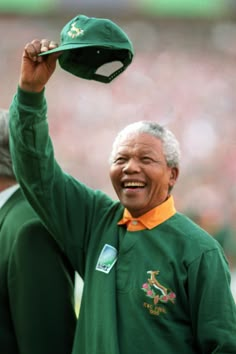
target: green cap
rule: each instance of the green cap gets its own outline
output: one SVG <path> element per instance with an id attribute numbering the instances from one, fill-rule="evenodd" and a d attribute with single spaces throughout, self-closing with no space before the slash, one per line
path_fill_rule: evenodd
<path id="1" fill-rule="evenodd" d="M 115 23 L 108 19 L 89 17 L 82 15 L 78 15 L 66 24 L 61 31 L 60 40 L 60 45 L 56 48 L 40 54 L 41 55 L 46 55 L 57 52 L 62 51 L 62 54 L 58 58 L 61 68 L 76 76 L 86 79 L 99 81 L 105 83 L 109 83 L 116 77 L 123 72 L 132 61 L 134 53 L 133 46 L 127 34 Z M 114 69 L 109 75 L 98 73 L 99 69 L 105 64 L 112 63 L 118 61 L 120 65 L 118 69 Z"/>

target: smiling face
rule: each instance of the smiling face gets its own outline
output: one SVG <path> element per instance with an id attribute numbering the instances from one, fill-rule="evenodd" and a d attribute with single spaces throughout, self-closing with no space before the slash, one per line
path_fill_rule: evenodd
<path id="1" fill-rule="evenodd" d="M 145 133 L 132 134 L 124 138 L 119 144 L 116 149 L 110 169 L 110 178 L 117 195 L 124 207 L 126 207 L 133 217 L 138 217 L 164 202 L 169 195 L 169 190 L 176 182 L 178 175 L 178 168 L 174 167 L 168 167 L 163 153 L 162 142 L 152 135 Z"/>

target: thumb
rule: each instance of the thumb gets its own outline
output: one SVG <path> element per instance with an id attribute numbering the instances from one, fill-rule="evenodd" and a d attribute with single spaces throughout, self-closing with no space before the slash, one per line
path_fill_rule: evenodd
<path id="1" fill-rule="evenodd" d="M 57 60 L 61 54 L 61 52 L 57 52 L 55 53 L 49 54 L 46 59 L 46 62 L 50 72 L 53 72 L 55 69 Z"/>
<path id="2" fill-rule="evenodd" d="M 48 55 L 47 60 L 48 64 L 52 64 L 56 62 L 59 57 L 62 53 L 63 52 L 54 52 L 56 53 L 52 53 Z"/>

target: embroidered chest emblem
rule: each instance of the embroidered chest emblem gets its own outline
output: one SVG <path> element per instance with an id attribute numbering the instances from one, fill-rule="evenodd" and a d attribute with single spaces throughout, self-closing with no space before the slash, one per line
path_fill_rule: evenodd
<path id="1" fill-rule="evenodd" d="M 161 306 L 157 306 L 157 304 L 162 305 L 167 303 L 170 302 L 173 304 L 175 303 L 176 295 L 174 292 L 164 286 L 158 281 L 157 276 L 159 275 L 160 271 L 158 270 L 154 271 L 150 270 L 146 273 L 150 275 L 146 282 L 142 285 L 142 289 L 146 294 L 147 297 L 152 300 L 151 303 L 145 302 L 144 301 L 144 306 L 148 309 L 151 314 L 158 315 L 161 313 L 165 313 L 167 312 L 165 307 Z"/>

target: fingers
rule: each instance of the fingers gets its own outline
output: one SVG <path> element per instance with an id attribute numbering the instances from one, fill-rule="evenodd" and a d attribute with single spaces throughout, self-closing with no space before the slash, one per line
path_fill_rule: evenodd
<path id="1" fill-rule="evenodd" d="M 46 39 L 43 39 L 40 41 L 41 45 L 41 52 L 44 52 L 54 48 L 58 47 L 58 44 L 54 41 L 50 41 Z"/>
<path id="2" fill-rule="evenodd" d="M 27 43 L 24 49 L 24 55 L 25 55 L 35 62 L 39 62 L 43 61 L 43 57 L 38 56 L 40 53 L 45 52 L 51 49 L 58 47 L 58 45 L 55 41 L 51 41 L 47 39 L 44 39 L 40 40 L 36 39 L 32 41 L 28 43 Z"/>

